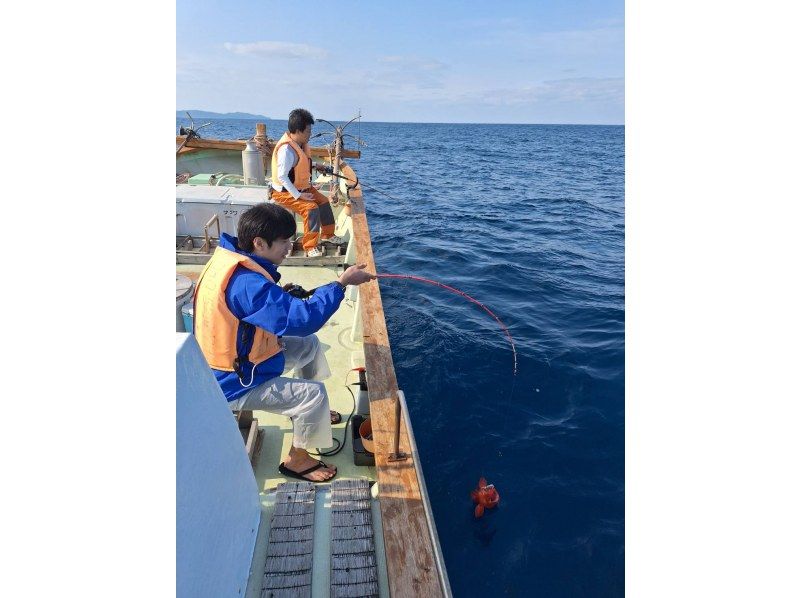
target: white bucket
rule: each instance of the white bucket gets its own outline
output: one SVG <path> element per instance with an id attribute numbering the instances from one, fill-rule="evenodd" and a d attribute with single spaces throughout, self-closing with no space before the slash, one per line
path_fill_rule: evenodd
<path id="1" fill-rule="evenodd" d="M 185 275 L 176 274 L 176 332 L 186 332 L 182 312 L 182 307 L 188 303 L 192 303 L 194 283 Z"/>
<path id="2" fill-rule="evenodd" d="M 193 311 L 194 305 L 192 300 L 181 307 L 181 311 L 183 324 L 186 332 L 193 333 L 193 321 L 194 315 Z"/>

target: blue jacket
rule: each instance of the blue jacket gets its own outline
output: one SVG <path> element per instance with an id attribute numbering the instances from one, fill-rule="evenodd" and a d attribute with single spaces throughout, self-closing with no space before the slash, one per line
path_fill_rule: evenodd
<path id="1" fill-rule="evenodd" d="M 267 260 L 239 249 L 236 237 L 223 233 L 219 245 L 224 248 L 248 256 L 266 270 L 276 282 L 272 283 L 260 274 L 239 266 L 231 277 L 225 293 L 227 306 L 236 317 L 279 336 L 308 336 L 318 331 L 337 310 L 344 296 L 341 286 L 333 282 L 318 288 L 309 299 L 304 300 L 293 297 L 284 291 L 277 283 L 281 277 L 276 266 Z M 212 369 L 219 384 L 228 401 L 234 400 L 255 387 L 283 373 L 285 362 L 284 354 L 281 352 L 257 366 L 253 375 L 253 382 L 247 387 L 243 386 L 236 373 Z M 243 368 L 245 384 L 249 384 L 253 364 L 245 361 Z M 248 355 L 252 344 L 252 338 L 246 347 L 238 340 L 238 355 Z"/>

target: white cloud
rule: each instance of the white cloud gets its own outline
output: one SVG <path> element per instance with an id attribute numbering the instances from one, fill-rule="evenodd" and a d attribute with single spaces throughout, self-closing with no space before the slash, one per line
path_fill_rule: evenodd
<path id="1" fill-rule="evenodd" d="M 378 62 L 387 65 L 394 65 L 400 68 L 417 70 L 432 71 L 439 71 L 444 69 L 446 65 L 438 60 L 425 58 L 414 56 L 391 55 L 389 56 L 382 56 L 378 57 Z"/>
<path id="2" fill-rule="evenodd" d="M 176 61 L 176 78 L 179 90 L 182 85 L 201 83 L 210 80 L 213 75 L 213 70 L 203 61 L 194 57 L 183 58 L 178 57 Z"/>
<path id="3" fill-rule="evenodd" d="M 239 43 L 226 42 L 224 45 L 225 49 L 235 54 L 242 55 L 254 54 L 262 56 L 278 57 L 283 58 L 297 58 L 320 59 L 327 57 L 328 53 L 326 49 L 304 44 L 274 41 L 257 41 L 259 42 Z"/>
<path id="4" fill-rule="evenodd" d="M 377 56 L 376 65 L 368 67 L 361 72 L 361 79 L 365 90 L 386 90 L 388 94 L 398 100 L 407 100 L 418 96 L 420 90 L 434 90 L 443 88 L 448 67 L 445 63 L 434 59 L 411 55 Z"/>
<path id="5" fill-rule="evenodd" d="M 600 28 L 607 27 L 624 27 L 624 18 L 603 18 L 601 19 L 596 19 L 593 23 L 593 25 Z"/>
<path id="6" fill-rule="evenodd" d="M 564 103 L 611 104 L 624 106 L 624 78 L 591 78 L 587 77 L 546 81 L 516 89 L 498 89 L 481 93 L 482 100 L 490 104 L 499 105 L 515 105 L 548 102 Z"/>
<path id="7" fill-rule="evenodd" d="M 562 55 L 592 55 L 599 52 L 616 51 L 622 53 L 624 41 L 624 27 L 603 27 L 589 30 L 574 30 L 542 33 L 530 36 L 519 35 L 512 38 L 520 47 L 536 53 L 558 53 Z"/>
<path id="8" fill-rule="evenodd" d="M 302 59 L 303 68 L 298 71 L 293 60 L 277 60 L 274 68 L 256 72 L 231 50 L 226 61 L 203 63 L 189 56 L 180 56 L 178 62 L 179 108 L 187 106 L 224 112 L 237 110 L 266 114 L 274 118 L 284 118 L 292 108 L 302 105 L 320 117 L 330 119 L 350 118 L 360 107 L 367 120 L 458 121 L 467 122 L 528 122 L 621 123 L 624 117 L 624 77 L 579 77 L 582 69 L 553 69 L 549 77 L 476 77 L 471 73 L 454 72 L 453 65 L 433 58 L 416 55 L 393 55 L 375 56 L 348 70 L 347 77 L 328 68 L 326 60 Z M 283 83 L 276 88 L 276 77 Z M 298 97 L 297 88 L 304 90 Z"/>
<path id="9" fill-rule="evenodd" d="M 470 44 L 478 47 L 507 48 L 509 52 L 537 58 L 558 56 L 568 58 L 581 57 L 593 57 L 599 54 L 609 54 L 621 57 L 624 49 L 624 20 L 615 18 L 597 19 L 590 28 L 552 31 L 538 31 L 528 20 L 488 17 L 487 18 L 466 20 L 461 22 L 465 38 Z"/>

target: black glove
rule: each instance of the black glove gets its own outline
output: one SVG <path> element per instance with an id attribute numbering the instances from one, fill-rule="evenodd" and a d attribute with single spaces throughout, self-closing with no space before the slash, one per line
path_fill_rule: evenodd
<path id="1" fill-rule="evenodd" d="M 313 294 L 314 290 L 308 291 L 299 285 L 293 284 L 287 289 L 284 290 L 295 298 L 305 299 L 309 297 Z"/>

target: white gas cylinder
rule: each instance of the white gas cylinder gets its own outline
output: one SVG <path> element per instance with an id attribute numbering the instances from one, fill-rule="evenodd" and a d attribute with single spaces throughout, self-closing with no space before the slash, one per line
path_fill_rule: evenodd
<path id="1" fill-rule="evenodd" d="M 251 140 L 246 142 L 246 149 L 242 151 L 242 158 L 244 181 L 244 185 L 265 185 L 265 178 L 264 167 L 261 153 L 256 146 L 255 141 Z"/>

